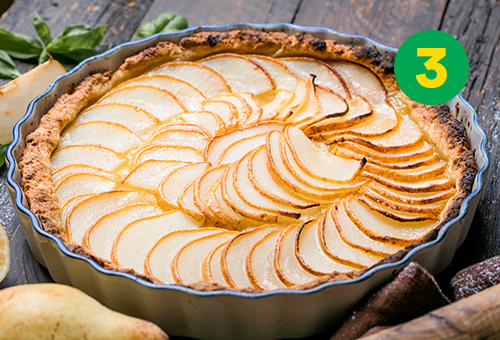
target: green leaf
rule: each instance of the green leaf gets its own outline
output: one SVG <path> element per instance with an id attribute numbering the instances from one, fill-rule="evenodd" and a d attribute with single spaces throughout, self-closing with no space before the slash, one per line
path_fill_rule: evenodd
<path id="1" fill-rule="evenodd" d="M 65 55 L 80 50 L 93 50 L 104 38 L 106 25 L 103 25 L 93 28 L 87 25 L 80 24 L 66 27 L 50 44 L 46 46 L 46 49 L 49 54 L 60 54 Z"/>
<path id="2" fill-rule="evenodd" d="M 16 33 L 0 28 L 0 45 L 3 50 L 8 53 L 11 57 L 19 59 L 26 59 L 37 58 L 43 50 L 41 43 L 36 39 L 32 37 L 21 34 Z"/>
<path id="3" fill-rule="evenodd" d="M 52 41 L 50 30 L 50 29 L 41 16 L 36 12 L 34 12 L 32 18 L 32 23 L 38 35 L 45 46 L 51 43 Z"/>
<path id="4" fill-rule="evenodd" d="M 5 158 L 7 150 L 10 144 L 11 143 L 7 143 L 7 144 L 0 145 L 0 169 L 5 163 Z"/>
<path id="5" fill-rule="evenodd" d="M 18 77 L 22 74 L 20 74 L 10 56 L 4 51 L 0 50 L 0 77 L 2 78 L 13 79 Z"/>
<path id="6" fill-rule="evenodd" d="M 180 30 L 187 28 L 188 23 L 186 18 L 178 14 L 171 12 L 167 12 L 159 14 L 153 21 L 142 24 L 139 28 L 136 35 L 140 38 L 144 38 L 160 32 L 172 32 Z"/>

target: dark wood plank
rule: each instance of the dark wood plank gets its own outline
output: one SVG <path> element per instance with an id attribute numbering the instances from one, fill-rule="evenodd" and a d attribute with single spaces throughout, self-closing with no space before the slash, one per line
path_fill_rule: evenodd
<path id="1" fill-rule="evenodd" d="M 419 31 L 438 28 L 447 0 L 417 0 L 389 1 L 371 0 L 365 1 L 347 0 L 329 1 L 321 0 L 307 0 L 302 3 L 294 23 L 301 25 L 311 25 L 331 28 L 341 32 L 366 36 L 387 45 L 398 47 L 406 38 Z"/>
<path id="2" fill-rule="evenodd" d="M 234 23 L 239 22 L 291 22 L 293 18 L 300 0 L 266 0 L 244 1 L 240 0 L 236 1 L 232 0 L 206 1 L 192 0 L 174 1 L 156 0 L 145 17 L 143 21 L 149 21 L 153 19 L 161 12 L 174 12 L 182 15 L 186 17 L 190 26 L 207 25 L 217 25 Z"/>
<path id="3" fill-rule="evenodd" d="M 500 5 L 498 1 L 490 0 L 473 1 L 461 0 L 452 0 L 449 4 L 441 26 L 441 30 L 450 33 L 460 41 L 466 50 L 469 58 L 470 68 L 469 79 L 463 92 L 466 99 L 477 109 L 479 123 L 485 130 L 489 139 L 487 146 L 487 151 L 490 158 L 490 166 L 478 208 L 468 236 L 463 244 L 458 250 L 452 263 L 448 269 L 438 276 L 438 280 L 446 290 L 452 276 L 458 271 L 470 265 L 500 254 L 500 212 L 499 208 L 500 200 L 500 183 L 497 175 L 500 170 L 499 158 L 500 152 L 498 146 L 500 139 Z"/>

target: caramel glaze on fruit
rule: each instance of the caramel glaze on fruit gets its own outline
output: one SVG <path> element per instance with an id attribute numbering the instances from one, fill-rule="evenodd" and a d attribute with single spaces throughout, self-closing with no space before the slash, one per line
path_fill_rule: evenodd
<path id="1" fill-rule="evenodd" d="M 98 100 L 110 90 L 122 82 L 148 71 L 161 64 L 172 61 L 188 61 L 197 60 L 219 53 L 261 54 L 276 57 L 306 56 L 322 60 L 344 60 L 363 65 L 376 74 L 389 94 L 398 92 L 398 88 L 394 75 L 394 61 L 392 56 L 382 54 L 374 48 L 340 44 L 332 40 L 321 40 L 306 34 L 289 35 L 279 32 L 232 31 L 230 32 L 200 32 L 184 38 L 177 44 L 162 42 L 129 58 L 114 72 L 97 73 L 86 78 L 70 92 L 59 97 L 52 108 L 42 117 L 39 127 L 27 137 L 25 151 L 19 163 L 22 176 L 22 187 L 32 210 L 38 218 L 43 228 L 58 237 L 63 239 L 64 227 L 61 221 L 58 199 L 54 191 L 51 174 L 51 156 L 59 142 L 61 134 L 65 127 L 72 122 L 78 113 Z M 434 141 L 441 156 L 451 161 L 449 171 L 455 182 L 456 194 L 448 201 L 439 224 L 422 238 L 396 253 L 383 259 L 378 263 L 387 263 L 399 260 L 411 249 L 421 244 L 435 239 L 441 227 L 449 221 L 458 216 L 462 202 L 472 190 L 473 182 L 477 171 L 473 151 L 468 149 L 466 130 L 451 114 L 448 106 L 427 106 L 416 103 L 400 94 L 409 109 L 412 120 L 416 122 L 425 135 L 426 139 Z M 109 261 L 96 257 L 86 248 L 76 244 L 71 244 L 67 246 L 71 251 L 94 260 L 104 268 L 131 273 L 152 282 L 159 282 L 154 278 L 140 274 L 133 270 L 120 268 Z M 321 277 L 309 283 L 293 286 L 294 289 L 307 289 L 332 280 L 343 280 L 356 277 L 363 273 L 365 269 L 344 273 L 334 273 Z M 220 285 L 204 282 L 188 286 L 201 290 L 211 290 L 228 289 Z M 257 289 L 249 287 L 242 290 L 256 293 Z M 367 161 L 363 157 L 362 164 Z"/>

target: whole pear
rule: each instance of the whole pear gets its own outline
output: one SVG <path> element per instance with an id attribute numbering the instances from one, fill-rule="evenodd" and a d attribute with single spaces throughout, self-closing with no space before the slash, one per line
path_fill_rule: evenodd
<path id="1" fill-rule="evenodd" d="M 67 339 L 107 339 L 111 340 L 154 339 L 168 339 L 167 335 L 157 326 L 150 322 L 135 318 L 113 311 L 102 305 L 97 301 L 79 290 L 69 286 L 58 284 L 30 284 L 6 288 L 0 291 L 0 339 Z"/>

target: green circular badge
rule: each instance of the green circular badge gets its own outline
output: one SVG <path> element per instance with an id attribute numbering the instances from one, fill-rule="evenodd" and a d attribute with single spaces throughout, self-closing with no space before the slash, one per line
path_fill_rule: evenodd
<path id="1" fill-rule="evenodd" d="M 468 78 L 469 68 L 468 58 L 464 48 L 452 35 L 439 31 L 429 30 L 417 33 L 408 38 L 400 47 L 395 58 L 395 76 L 400 88 L 408 97 L 417 102 L 428 105 L 434 105 L 441 104 L 455 97 L 463 88 Z"/>

